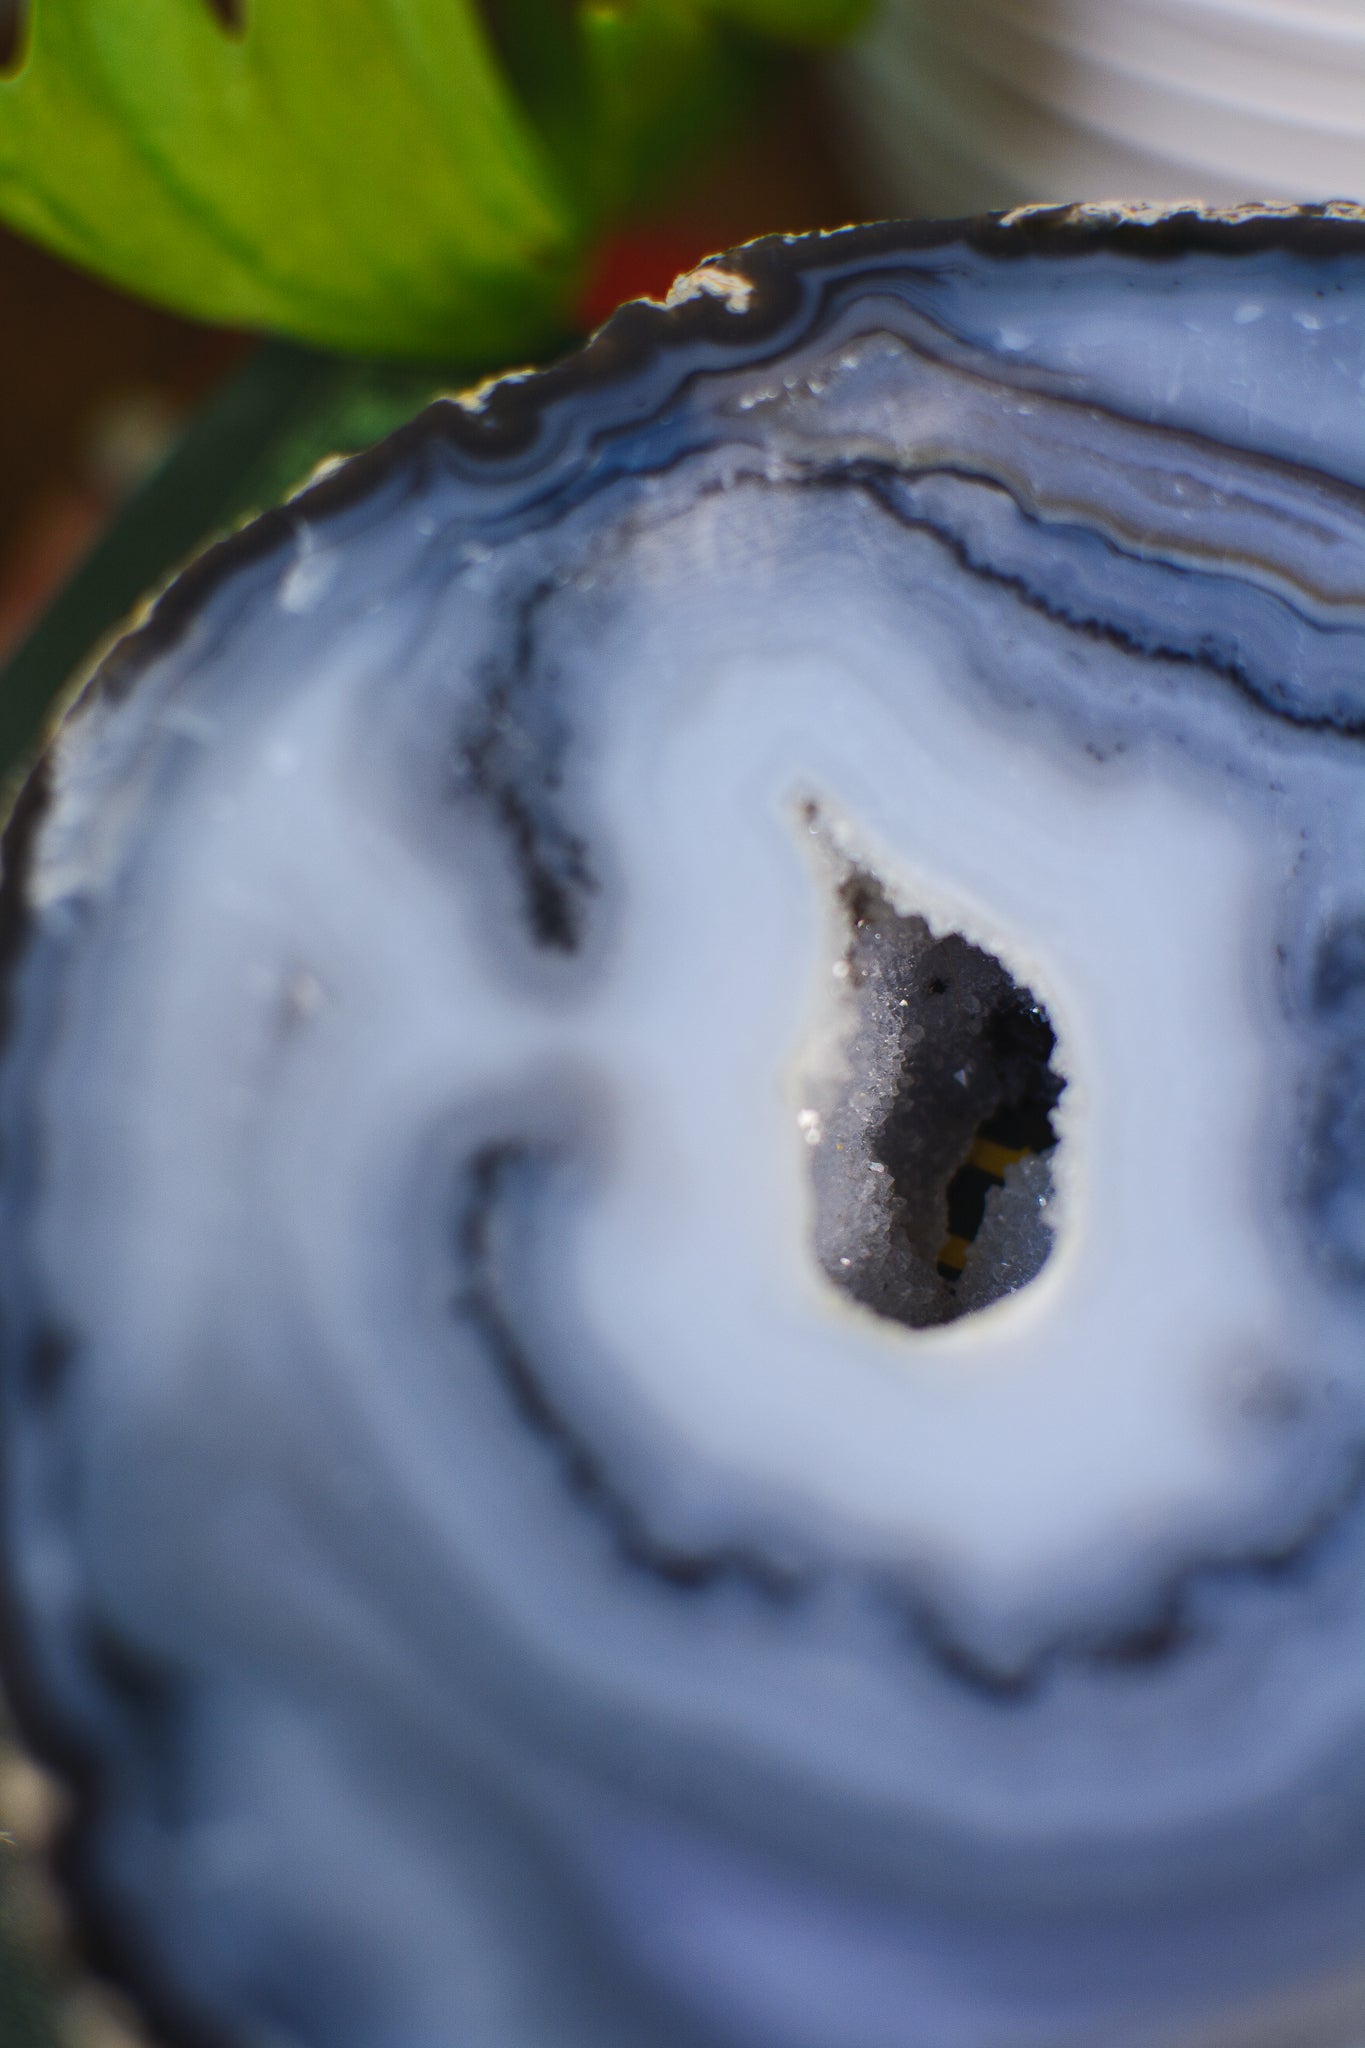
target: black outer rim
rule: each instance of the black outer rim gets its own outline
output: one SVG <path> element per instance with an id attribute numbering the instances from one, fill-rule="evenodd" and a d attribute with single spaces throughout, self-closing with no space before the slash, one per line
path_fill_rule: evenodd
<path id="1" fill-rule="evenodd" d="M 1114 204 L 1041 206 L 948 221 L 890 221 L 798 235 L 773 234 L 705 260 L 666 304 L 642 299 L 622 306 L 580 350 L 545 368 L 492 381 L 469 400 L 438 399 L 381 442 L 319 475 L 289 502 L 265 512 L 191 561 L 98 665 L 62 711 L 95 695 L 128 695 L 145 665 L 174 646 L 203 606 L 232 576 L 286 544 L 301 511 L 320 518 L 345 511 L 381 488 L 433 439 L 490 470 L 532 450 L 553 410 L 640 374 L 674 350 L 758 344 L 781 333 L 798 311 L 804 291 L 825 273 L 856 267 L 874 275 L 879 263 L 957 246 L 997 259 L 1080 257 L 1101 248 L 1156 264 L 1200 253 L 1233 256 L 1273 251 L 1315 260 L 1365 255 L 1365 204 L 1344 199 L 1300 206 L 1251 204 L 1229 209 Z M 96 1827 L 101 1798 L 97 1755 L 48 1710 L 26 1646 L 22 1604 L 0 1550 L 0 1682 L 25 1746 L 72 1797 L 52 1855 L 53 1870 L 73 1911 L 76 1959 L 130 2000 L 156 2048 L 239 2048 L 239 2043 L 184 2006 L 89 1879 L 84 1845 Z M 0 840 L 0 1057 L 8 1037 L 12 983 L 27 937 L 26 884 L 37 835 L 49 798 L 53 729 L 17 797 Z M 0 1328 L 0 1371 L 11 1367 Z"/>

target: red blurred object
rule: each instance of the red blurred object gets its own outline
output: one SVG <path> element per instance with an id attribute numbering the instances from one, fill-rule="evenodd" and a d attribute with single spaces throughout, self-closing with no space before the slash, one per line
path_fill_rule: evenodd
<path id="1" fill-rule="evenodd" d="M 670 203 L 653 218 L 624 222 L 601 246 L 575 311 L 585 329 L 598 327 L 622 301 L 643 296 L 663 299 L 677 276 L 711 255 L 763 234 L 841 226 L 860 213 L 831 149 L 818 75 L 810 67 L 792 63 L 774 77 L 767 100 L 725 147 L 712 151 Z"/>
<path id="2" fill-rule="evenodd" d="M 677 276 L 693 267 L 718 246 L 700 231 L 669 227 L 638 227 L 625 229 L 612 236 L 600 247 L 576 308 L 576 319 L 588 332 L 598 327 L 620 303 L 639 297 L 664 298 Z"/>

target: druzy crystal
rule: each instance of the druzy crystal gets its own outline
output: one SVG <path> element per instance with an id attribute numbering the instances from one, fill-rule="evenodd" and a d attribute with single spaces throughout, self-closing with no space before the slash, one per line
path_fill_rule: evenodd
<path id="1" fill-rule="evenodd" d="M 1360 2048 L 1365 1940 L 1365 222 L 1346 207 L 1217 217 L 1087 210 L 756 243 L 621 315 L 570 364 L 438 407 L 204 558 L 109 657 L 33 776 L 6 839 L 0 1121 L 0 1322 L 8 1675 L 28 1734 L 80 1790 L 66 1866 L 89 1927 L 168 2037 L 285 2048 Z"/>

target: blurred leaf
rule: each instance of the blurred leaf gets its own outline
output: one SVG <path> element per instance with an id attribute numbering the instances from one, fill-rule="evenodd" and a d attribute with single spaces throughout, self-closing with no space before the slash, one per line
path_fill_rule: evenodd
<path id="1" fill-rule="evenodd" d="M 772 37 L 797 46 L 820 48 L 835 44 L 856 30 L 869 12 L 868 0 L 714 0 L 715 14 L 763 36 Z"/>
<path id="2" fill-rule="evenodd" d="M 636 204 L 672 161 L 709 141 L 734 112 L 754 74 L 756 53 L 750 38 L 728 35 L 691 0 L 581 0 L 576 8 L 549 0 L 499 0 L 489 18 L 506 72 L 552 158 L 564 188 L 575 193 L 594 226 L 625 199 Z"/>
<path id="3" fill-rule="evenodd" d="M 344 359 L 276 340 L 259 348 L 204 408 L 165 460 L 132 497 L 0 672 L 0 816 L 17 774 L 30 764 L 52 701 L 65 683 L 87 666 L 101 641 L 126 622 L 142 597 L 210 539 L 281 498 L 326 457 L 354 452 L 381 437 L 452 385 L 431 367 Z M 0 2048 L 10 2047 L 0 2024 Z"/>
<path id="4" fill-rule="evenodd" d="M 476 16 L 464 0 L 252 0 L 243 33 L 230 33 L 205 0 L 36 0 L 17 71 L 0 84 L 0 210 L 10 223 L 98 273 L 183 310 L 232 324 L 276 328 L 335 348 L 483 360 L 508 346 L 526 346 L 552 327 L 582 236 L 582 220 L 492 57 Z"/>
<path id="5" fill-rule="evenodd" d="M 34 0 L 11 75 L 0 77 L 0 217 L 73 261 L 174 308 L 224 323 L 276 330 L 331 349 L 479 363 L 541 346 L 559 330 L 592 227 L 733 88 L 736 42 L 698 0 L 500 0 L 496 48 L 472 0 L 246 0 L 243 25 L 229 27 L 222 0 Z M 714 0 L 714 9 L 742 27 L 804 42 L 826 38 L 851 22 L 850 0 Z"/>
<path id="6" fill-rule="evenodd" d="M 676 157 L 712 138 L 742 102 L 753 75 L 754 51 L 722 36 L 682 0 L 586 0 L 579 17 L 589 88 L 587 99 L 595 114 L 595 132 L 578 174 L 604 212 L 623 192 L 638 197 Z"/>

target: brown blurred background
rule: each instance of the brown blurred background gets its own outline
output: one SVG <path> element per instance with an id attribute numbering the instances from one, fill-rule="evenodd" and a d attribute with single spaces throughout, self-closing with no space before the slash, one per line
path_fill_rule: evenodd
<path id="1" fill-rule="evenodd" d="M 122 498 L 161 459 L 188 410 L 241 360 L 246 339 L 172 318 L 100 285 L 0 229 L 0 392 L 0 658 L 2 662 Z"/>

